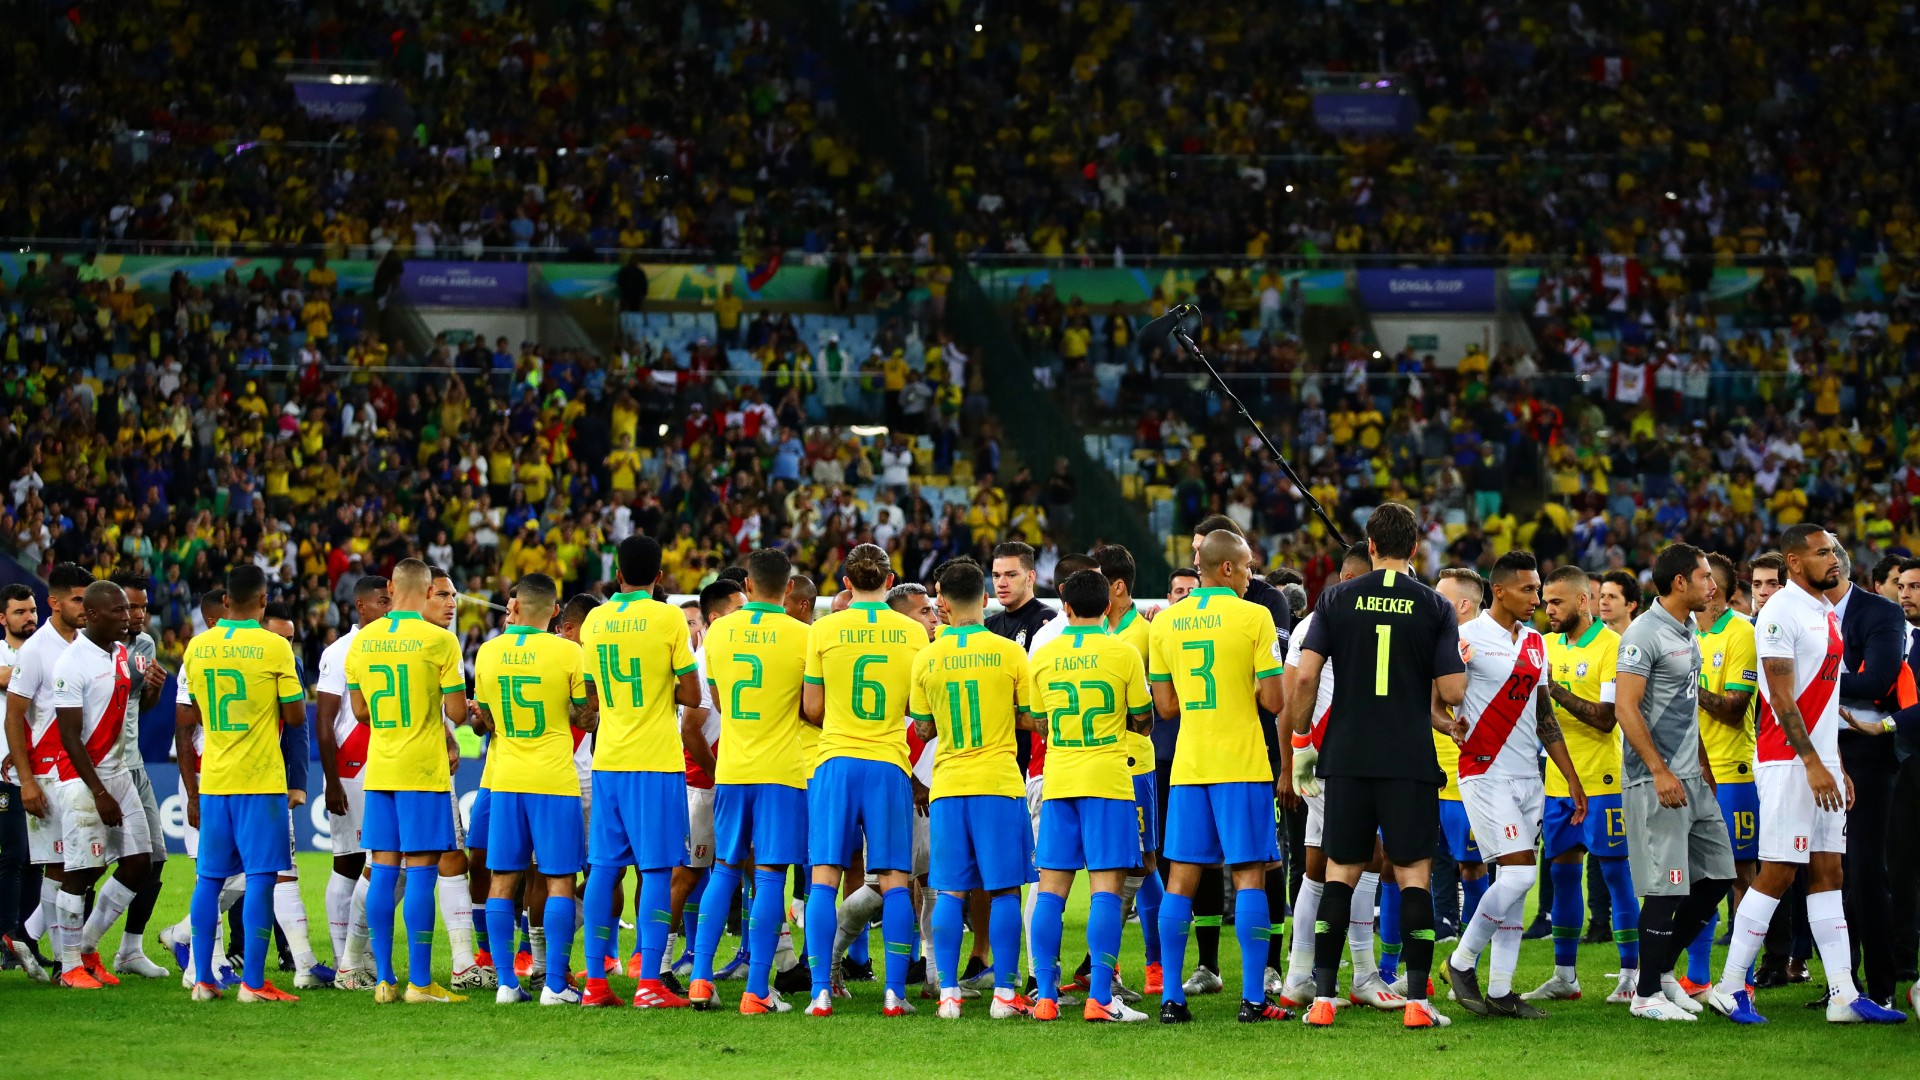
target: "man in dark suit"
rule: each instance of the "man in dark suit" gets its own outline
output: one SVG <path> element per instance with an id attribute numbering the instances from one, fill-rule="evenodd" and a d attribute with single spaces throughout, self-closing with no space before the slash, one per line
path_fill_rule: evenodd
<path id="1" fill-rule="evenodd" d="M 1892 814 L 1894 781 L 1900 766 L 1890 740 L 1866 736 L 1849 727 L 1838 732 L 1841 759 L 1854 793 L 1848 816 L 1844 882 L 1846 917 L 1863 962 L 1866 995 L 1874 1001 L 1890 1005 L 1895 988 L 1891 891 L 1888 872 L 1888 830 Z M 1877 727 L 1900 708 L 1896 687 L 1908 652 L 1906 624 L 1899 605 L 1873 591 L 1853 586 L 1845 560 L 1841 582 L 1826 594 L 1839 616 L 1845 656 L 1839 687 L 1840 703 L 1857 722 Z"/>
<path id="2" fill-rule="evenodd" d="M 1891 935 L 1896 979 L 1913 980 L 1920 955 L 1920 805 L 1920 559 L 1903 559 L 1896 569 L 1899 601 L 1908 629 L 1904 670 L 1896 678 L 1894 694 L 1900 710 L 1877 724 L 1847 711 L 1843 716 L 1859 739 L 1891 744 L 1900 764 L 1893 786 L 1891 814 L 1888 829 L 1887 858 L 1891 889 Z M 1909 1003 L 1920 1009 L 1920 982 L 1909 990 Z M 1893 739 L 1875 738 L 1893 734 Z"/>

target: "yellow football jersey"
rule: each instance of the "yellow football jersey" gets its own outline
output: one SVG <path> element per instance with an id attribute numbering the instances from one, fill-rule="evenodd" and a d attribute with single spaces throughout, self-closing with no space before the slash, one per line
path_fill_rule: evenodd
<path id="1" fill-rule="evenodd" d="M 1260 724 L 1255 688 L 1261 678 L 1280 674 L 1283 666 L 1271 613 L 1223 587 L 1196 588 L 1187 598 L 1160 613 L 1150 626 L 1148 681 L 1172 683 L 1180 701 L 1180 725 L 1169 783 L 1174 785 L 1243 782 L 1269 782 L 1273 779 Z"/>
<path id="2" fill-rule="evenodd" d="M 718 756 L 716 784 L 772 784 L 803 788 L 810 770 L 802 749 L 802 729 L 810 729 L 800 715 L 808 626 L 786 614 L 782 605 L 753 602 L 711 624 L 704 640 L 706 669 L 714 701 L 721 715 L 721 743 L 725 751 Z"/>
<path id="3" fill-rule="evenodd" d="M 1145 676 L 1145 661 L 1133 647 L 1100 626 L 1070 626 L 1035 652 L 1030 662 L 1032 687 L 1029 693 L 1032 711 L 1047 718 L 1048 747 L 1042 791 L 1043 799 L 1088 797 L 1133 800 L 1133 788 L 1128 761 L 1132 755 L 1127 720 L 1149 714 L 1153 710 Z"/>
<path id="4" fill-rule="evenodd" d="M 1445 774 L 1446 780 L 1439 793 L 1440 800 L 1461 801 L 1459 790 L 1458 764 L 1460 753 L 1459 745 L 1449 736 L 1435 729 L 1433 733 L 1433 740 L 1439 765 Z"/>
<path id="5" fill-rule="evenodd" d="M 479 648 L 475 663 L 476 700 L 488 709 L 494 724 L 481 785 L 495 791 L 577 796 L 581 794 L 569 721 L 573 705 L 587 702 L 583 653 L 578 644 L 528 626 L 509 626 Z"/>
<path id="6" fill-rule="evenodd" d="M 369 711 L 368 759 L 362 774 L 365 790 L 447 791 L 451 785 L 442 712 L 443 695 L 466 690 L 459 640 L 449 631 L 423 619 L 416 611 L 394 611 L 362 627 L 355 636 L 345 665 L 348 689 L 361 691 Z"/>
<path id="7" fill-rule="evenodd" d="M 996 635 L 979 624 L 947 628 L 913 659 L 914 672 L 908 714 L 915 721 L 932 721 L 936 726 L 938 742 L 933 768 L 930 799 L 976 795 L 1024 797 L 1025 789 L 1017 759 L 1016 715 L 1028 705 L 1028 657 L 1018 644 Z"/>
<path id="8" fill-rule="evenodd" d="M 1583 700 L 1611 703 L 1615 697 L 1615 672 L 1620 636 L 1596 619 L 1579 639 L 1570 641 L 1567 634 L 1547 635 L 1548 661 L 1552 679 Z M 1554 707 L 1574 767 L 1587 796 L 1621 792 L 1622 738 L 1618 728 L 1605 734 L 1573 717 L 1557 703 Z M 1545 795 L 1552 797 L 1567 797 L 1571 789 L 1557 767 L 1545 768 Z"/>
<path id="9" fill-rule="evenodd" d="M 1701 710 L 1698 719 L 1700 732 L 1716 783 L 1750 783 L 1754 781 L 1755 755 L 1754 715 L 1757 701 L 1758 667 L 1753 624 L 1729 608 L 1709 629 L 1697 632 L 1702 664 L 1701 687 L 1715 693 L 1749 692 L 1755 695 L 1739 728 L 1731 726 Z"/>
<path id="10" fill-rule="evenodd" d="M 677 679 L 697 669 L 684 614 L 676 607 L 655 600 L 645 591 L 618 593 L 588 614 L 580 635 L 588 681 L 599 695 L 600 719 L 595 738 L 594 769 L 598 771 L 666 772 L 683 773 L 686 768 L 675 697 Z"/>
<path id="11" fill-rule="evenodd" d="M 803 679 L 825 689 L 825 709 L 816 763 L 839 757 L 890 762 L 908 771 L 905 717 L 911 693 L 915 656 L 928 645 L 925 625 L 878 602 L 855 602 L 848 609 L 822 617 L 810 626 Z"/>
<path id="12" fill-rule="evenodd" d="M 1144 672 L 1149 650 L 1149 622 L 1131 608 L 1110 631 L 1113 636 L 1134 648 L 1139 654 Z M 1148 774 L 1155 772 L 1155 751 L 1150 737 L 1146 734 L 1128 730 L 1122 739 L 1129 753 L 1131 773 L 1135 775 Z"/>
<path id="13" fill-rule="evenodd" d="M 202 716 L 203 738 L 200 789 L 203 794 L 283 794 L 287 791 L 285 766 L 280 749 L 280 706 L 304 698 L 291 648 L 286 639 L 262 628 L 258 621 L 220 620 L 216 626 L 191 638 L 179 673 Z"/>

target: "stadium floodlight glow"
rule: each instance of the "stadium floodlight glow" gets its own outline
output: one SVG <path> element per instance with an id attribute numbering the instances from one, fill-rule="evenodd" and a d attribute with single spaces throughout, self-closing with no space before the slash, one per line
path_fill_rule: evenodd
<path id="1" fill-rule="evenodd" d="M 1670 190 L 1665 193 L 1665 197 L 1669 200 L 1677 200 L 1677 196 L 1676 192 Z"/>
<path id="2" fill-rule="evenodd" d="M 978 33 L 983 32 L 983 23 L 976 23 L 974 29 L 975 32 Z"/>
<path id="3" fill-rule="evenodd" d="M 668 435 L 669 429 L 669 424 L 663 423 L 659 425 L 658 433 L 660 437 L 664 438 Z"/>
<path id="4" fill-rule="evenodd" d="M 1284 189 L 1286 193 L 1294 193 L 1294 185 L 1290 184 L 1286 184 Z"/>
<path id="5" fill-rule="evenodd" d="M 1372 358 L 1377 360 L 1383 358 L 1383 353 L 1377 349 L 1372 352 Z"/>
<path id="6" fill-rule="evenodd" d="M 882 425 L 851 425 L 849 429 L 852 434 L 861 437 L 885 437 L 889 432 L 889 427 Z"/>

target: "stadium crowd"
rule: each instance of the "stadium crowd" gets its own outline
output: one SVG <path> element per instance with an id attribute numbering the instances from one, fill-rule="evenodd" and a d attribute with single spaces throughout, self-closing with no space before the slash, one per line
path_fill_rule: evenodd
<path id="1" fill-rule="evenodd" d="M 836 89 L 816 54 L 789 28 L 773 26 L 748 4 L 689 4 L 676 19 L 636 18 L 633 3 L 604 4 L 583 19 L 511 4 L 435 4 L 421 11 L 353 0 L 297 20 L 273 2 L 224 4 L 217 19 L 176 0 L 144 0 L 102 8 L 78 6 L 14 39 L 15 89 L 0 112 L 14 137 L 0 163 L 0 234 L 94 239 L 133 246 L 197 242 L 221 251 L 298 245 L 339 257 L 480 255 L 483 248 L 563 250 L 581 257 L 600 249 L 864 251 L 911 251 L 927 242 L 908 224 L 886 166 L 862 154 L 837 117 Z M 389 92 L 349 124 L 307 115 L 288 73 L 388 80 Z M 140 90 L 166 86 L 164 104 Z"/>
<path id="2" fill-rule="evenodd" d="M 1859 264 L 1915 252 L 1914 212 L 1899 180 L 1913 118 L 1900 96 L 1913 55 L 1908 12 L 1866 0 L 1807 11 L 1738 4 L 1718 12 L 1714 25 L 1672 26 L 1660 10 L 1600 5 L 1423 5 L 1416 19 L 1389 5 L 1317 5 L 1304 10 L 1241 2 L 1202 11 L 1090 0 L 981 24 L 971 9 L 943 4 L 859 7 L 854 24 L 910 78 L 916 108 L 933 117 L 935 168 L 962 253 L 1095 257 L 1231 252 L 1251 255 L 1405 254 L 1520 257 L 1545 253 L 1745 257 L 1831 255 L 1847 278 Z M 1369 138 L 1316 125 L 1310 82 L 1371 86 L 1383 69 L 1416 98 L 1419 116 L 1406 136 Z"/>

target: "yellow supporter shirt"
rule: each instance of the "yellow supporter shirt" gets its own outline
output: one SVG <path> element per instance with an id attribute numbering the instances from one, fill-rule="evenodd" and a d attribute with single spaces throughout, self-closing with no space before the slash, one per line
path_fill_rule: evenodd
<path id="1" fill-rule="evenodd" d="M 1111 634 L 1120 641 L 1133 647 L 1139 655 L 1144 676 L 1149 650 L 1149 622 L 1135 608 L 1123 615 L 1118 625 L 1111 628 Z M 1150 737 L 1143 733 L 1128 731 L 1122 741 L 1127 746 L 1130 759 L 1130 770 L 1133 775 L 1152 774 L 1155 770 L 1155 751 Z"/>
<path id="2" fill-rule="evenodd" d="M 1023 798 L 1025 790 L 1017 759 L 1016 714 L 1029 705 L 1028 662 L 1025 651 L 1011 640 L 997 636 L 980 624 L 946 628 L 912 660 L 914 673 L 908 712 L 913 720 L 934 723 L 939 741 L 934 761 L 930 798 L 984 795 Z"/>
<path id="3" fill-rule="evenodd" d="M 1572 640 L 1565 634 L 1547 635 L 1548 661 L 1552 679 L 1583 700 L 1611 703 L 1615 698 L 1615 670 L 1620 636 L 1595 619 L 1584 634 Z M 1621 792 L 1622 737 L 1617 727 L 1606 734 L 1573 717 L 1556 703 L 1554 709 L 1577 775 L 1587 796 Z M 1557 767 L 1545 769 L 1545 794 L 1550 797 L 1569 797 L 1569 786 Z"/>
<path id="4" fill-rule="evenodd" d="M 475 663 L 475 699 L 490 712 L 494 727 L 481 783 L 489 790 L 578 797 L 581 793 L 570 726 L 572 707 L 587 701 L 583 652 L 577 644 L 530 626 L 509 626 L 479 648 Z"/>
<path id="5" fill-rule="evenodd" d="M 1169 783 L 1175 785 L 1273 781 L 1260 724 L 1256 694 L 1258 680 L 1282 671 L 1273 619 L 1267 610 L 1219 586 L 1196 589 L 1185 599 L 1162 612 L 1150 625 L 1148 681 L 1171 683 L 1180 701 L 1180 726 Z"/>
<path id="6" fill-rule="evenodd" d="M 290 645 L 284 638 L 262 628 L 256 620 L 221 620 L 212 628 L 191 638 L 180 674 L 201 714 L 204 736 L 200 788 L 202 795 L 283 794 L 287 791 L 285 766 L 280 750 L 280 704 L 304 699 Z"/>
<path id="7" fill-rule="evenodd" d="M 1708 629 L 1697 631 L 1702 663 L 1701 687 L 1715 693 L 1750 692 L 1757 696 L 1758 666 L 1753 624 L 1730 608 Z M 1742 724 L 1736 728 L 1700 710 L 1698 720 L 1709 763 L 1717 784 L 1754 782 L 1755 752 L 1754 704 L 1750 704 Z"/>
<path id="8" fill-rule="evenodd" d="M 908 771 L 908 756 L 904 720 L 911 694 L 914 657 L 927 646 L 926 629 L 920 622 L 894 611 L 882 602 L 855 602 L 846 610 L 819 618 L 809 630 L 804 681 L 825 688 L 825 708 L 816 764 L 840 756 L 891 763 Z"/>
<path id="9" fill-rule="evenodd" d="M 1460 748 L 1450 736 L 1435 730 L 1432 735 L 1439 764 L 1446 776 L 1446 781 L 1439 793 L 1439 799 L 1457 802 L 1461 801 L 1458 785 L 1458 762 L 1460 754 Z"/>
<path id="10" fill-rule="evenodd" d="M 350 648 L 345 667 L 349 691 L 360 691 L 366 703 L 370 728 L 367 763 L 362 774 L 365 790 L 446 791 L 450 789 L 445 730 L 441 717 L 443 695 L 466 691 L 459 641 L 450 631 L 425 620 L 416 612 L 396 610 L 359 629 Z"/>
<path id="11" fill-rule="evenodd" d="M 708 679 L 721 716 L 721 742 L 726 751 L 718 757 L 717 784 L 773 784 L 804 789 L 811 763 L 802 750 L 801 696 L 806 659 L 807 625 L 789 616 L 781 605 L 752 602 L 717 620 L 709 628 L 703 643 Z"/>
<path id="12" fill-rule="evenodd" d="M 686 618 L 678 608 L 652 599 L 645 590 L 616 594 L 589 614 L 580 634 L 588 680 L 600 696 L 600 720 L 595 739 L 594 770 L 683 773 L 686 767 L 674 694 L 678 677 L 698 668 L 691 649 Z"/>
<path id="13" fill-rule="evenodd" d="M 1031 709 L 1047 719 L 1048 747 L 1042 799 L 1093 797 L 1132 801 L 1134 793 L 1128 765 L 1133 756 L 1128 718 L 1151 714 L 1152 706 L 1146 683 L 1145 658 L 1122 637 L 1097 626 L 1069 626 L 1031 657 Z"/>

